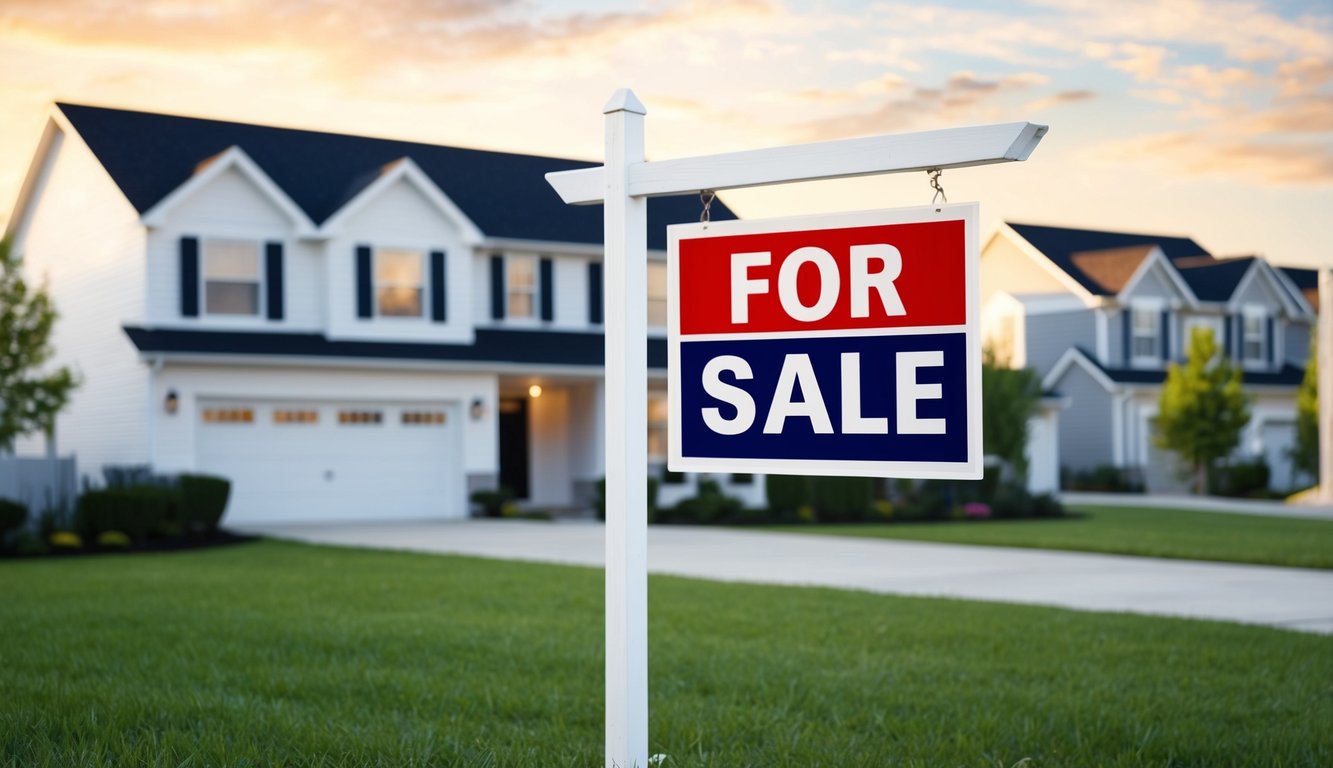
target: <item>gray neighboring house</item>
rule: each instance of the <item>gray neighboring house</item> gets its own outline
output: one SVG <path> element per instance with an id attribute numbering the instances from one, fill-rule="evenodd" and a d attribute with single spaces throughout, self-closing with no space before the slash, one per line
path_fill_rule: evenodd
<path id="1" fill-rule="evenodd" d="M 1140 474 L 1151 491 L 1183 490 L 1173 456 L 1155 447 L 1153 439 L 1160 391 L 1169 363 L 1183 361 L 1193 327 L 1211 328 L 1226 354 L 1242 366 L 1246 389 L 1253 398 L 1252 415 L 1235 457 L 1262 457 L 1270 466 L 1272 488 L 1285 491 L 1310 480 L 1293 471 L 1289 453 L 1295 438 L 1295 396 L 1303 375 L 1316 314 L 1315 270 L 1276 267 L 1259 257 L 1216 258 L 1189 238 L 1006 223 L 984 245 L 981 258 L 982 335 L 1012 366 L 1034 368 L 1046 390 L 1058 393 L 1069 404 L 1059 419 L 1060 465 L 1074 471 L 1108 465 Z"/>

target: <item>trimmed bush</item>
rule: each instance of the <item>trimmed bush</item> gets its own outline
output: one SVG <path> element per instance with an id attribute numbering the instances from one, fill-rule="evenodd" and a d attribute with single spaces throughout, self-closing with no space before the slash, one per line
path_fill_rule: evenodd
<path id="1" fill-rule="evenodd" d="M 1267 494 L 1270 477 L 1270 470 L 1266 462 L 1261 457 L 1250 461 L 1242 461 L 1218 467 L 1210 474 L 1210 492 L 1216 495 L 1236 497 L 1262 496 Z"/>
<path id="2" fill-rule="evenodd" d="M 50 536 L 49 541 L 51 547 L 56 550 L 61 551 L 69 551 L 82 549 L 83 545 L 82 537 L 78 534 L 70 531 L 56 531 Z"/>
<path id="3" fill-rule="evenodd" d="M 871 507 L 873 491 L 873 479 L 864 477 L 840 477 L 819 476 L 810 478 L 812 501 L 819 519 L 825 522 L 853 522 L 862 521 L 868 518 Z"/>
<path id="4" fill-rule="evenodd" d="M 181 474 L 179 478 L 180 507 L 178 517 L 174 520 L 180 528 L 187 531 L 199 529 L 212 532 L 217 530 L 226 508 L 230 492 L 230 481 L 222 477 L 200 474 Z"/>
<path id="5" fill-rule="evenodd" d="M 700 480 L 697 495 L 681 501 L 672 510 L 663 510 L 660 515 L 668 522 L 692 524 L 706 524 L 734 520 L 740 516 L 743 506 L 741 501 L 723 494 L 719 484 L 712 480 Z"/>
<path id="6" fill-rule="evenodd" d="M 118 531 L 105 531 L 98 534 L 96 540 L 98 547 L 105 549 L 126 549 L 130 547 L 132 542 L 129 536 L 122 532 Z"/>
<path id="7" fill-rule="evenodd" d="M 514 496 L 513 492 L 507 488 L 502 486 L 495 489 L 474 491 L 469 500 L 483 507 L 483 517 L 494 518 L 502 517 L 504 513 L 504 508 L 507 503 L 513 500 Z"/>
<path id="8" fill-rule="evenodd" d="M 810 478 L 805 476 L 781 475 L 771 474 L 765 476 L 765 488 L 768 504 L 773 518 L 777 520 L 801 520 L 800 510 L 804 507 L 812 506 L 810 482 Z"/>
<path id="9" fill-rule="evenodd" d="M 10 533 L 23 527 L 27 521 L 28 511 L 26 506 L 19 502 L 4 498 L 0 498 L 0 541 L 4 540 Z"/>
<path id="10" fill-rule="evenodd" d="M 174 521 L 180 510 L 180 493 L 174 489 L 155 486 L 130 486 L 86 491 L 79 499 L 76 510 L 76 526 L 87 539 L 107 531 L 118 531 L 126 534 L 136 541 L 142 541 L 162 531 L 165 525 Z"/>

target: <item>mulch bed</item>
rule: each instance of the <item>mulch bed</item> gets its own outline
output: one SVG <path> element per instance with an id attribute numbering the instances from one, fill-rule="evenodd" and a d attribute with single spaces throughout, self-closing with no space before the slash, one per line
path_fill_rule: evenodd
<path id="1" fill-rule="evenodd" d="M 86 542 L 82 549 L 73 549 L 54 547 L 43 553 L 17 553 L 11 548 L 0 551 L 0 559 L 40 559 L 148 553 L 162 553 L 204 549 L 248 543 L 259 540 L 259 536 L 237 533 L 221 529 L 211 533 L 197 533 L 171 538 L 151 538 L 144 542 L 134 544 L 129 547 L 116 547 L 100 548 L 93 542 Z"/>

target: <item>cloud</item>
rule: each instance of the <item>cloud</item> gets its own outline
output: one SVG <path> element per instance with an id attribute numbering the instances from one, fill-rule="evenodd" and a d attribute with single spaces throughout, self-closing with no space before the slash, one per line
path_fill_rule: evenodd
<path id="1" fill-rule="evenodd" d="M 1320 185 L 1333 183 L 1333 147 L 1315 142 L 1295 142 L 1273 143 L 1259 139 L 1244 141 L 1220 140 L 1210 133 L 1193 131 L 1152 135 L 1106 147 L 1106 157 L 1113 162 L 1131 159 L 1165 167 L 1173 171 L 1193 176 L 1223 176 L 1247 179 L 1273 185 Z"/>
<path id="2" fill-rule="evenodd" d="M 1080 103 L 1094 99 L 1098 96 L 1095 91 L 1086 89 L 1060 91 L 1050 96 L 1028 102 L 1024 107 L 1025 111 L 1040 112 L 1059 106 Z"/>

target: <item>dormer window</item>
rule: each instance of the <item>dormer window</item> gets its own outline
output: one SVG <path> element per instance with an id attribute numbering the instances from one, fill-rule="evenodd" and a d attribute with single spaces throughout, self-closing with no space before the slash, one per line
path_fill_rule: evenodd
<path id="1" fill-rule="evenodd" d="M 537 260 L 534 256 L 510 255 L 505 259 L 506 318 L 535 318 L 537 309 Z"/>
<path id="2" fill-rule="evenodd" d="M 1132 311 L 1132 355 L 1136 362 L 1149 361 L 1156 361 L 1160 359 L 1160 329 L 1161 311 L 1156 308 L 1134 307 Z"/>
<path id="3" fill-rule="evenodd" d="M 421 318 L 423 309 L 424 279 L 423 256 L 419 251 L 397 249 L 378 249 L 375 253 L 375 305 L 377 316 Z"/>
<path id="4" fill-rule="evenodd" d="M 202 244 L 204 310 L 207 315 L 258 316 L 260 312 L 261 278 L 259 251 L 259 244 L 253 241 L 233 240 L 204 240 Z"/>
<path id="5" fill-rule="evenodd" d="M 1266 337 L 1267 333 L 1266 318 L 1263 314 L 1256 312 L 1248 312 L 1243 315 L 1242 330 L 1242 358 L 1244 363 L 1263 363 L 1267 361 Z"/>

